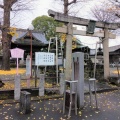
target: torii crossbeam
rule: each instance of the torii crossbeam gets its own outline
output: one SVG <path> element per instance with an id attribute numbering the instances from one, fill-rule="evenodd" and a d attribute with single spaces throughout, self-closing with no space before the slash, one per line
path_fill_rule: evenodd
<path id="1" fill-rule="evenodd" d="M 56 12 L 52 10 L 48 10 L 48 12 L 49 16 L 53 17 L 55 20 L 65 23 L 72 23 L 77 25 L 88 26 L 90 20 L 82 18 L 80 18 L 72 16 L 65 16 L 64 14 L 57 12 Z M 118 29 L 120 26 L 120 24 L 118 23 L 106 23 L 98 21 L 96 21 L 96 23 L 95 27 L 100 28 L 107 28 L 113 30 Z"/>

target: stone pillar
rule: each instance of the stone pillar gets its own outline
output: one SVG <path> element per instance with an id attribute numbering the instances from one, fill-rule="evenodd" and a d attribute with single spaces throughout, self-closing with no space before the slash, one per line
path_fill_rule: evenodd
<path id="1" fill-rule="evenodd" d="M 40 74 L 39 87 L 39 96 L 44 96 L 44 87 L 45 79 L 45 75 L 44 74 Z"/>
<path id="2" fill-rule="evenodd" d="M 26 75 L 31 75 L 31 59 L 29 55 L 27 55 L 26 62 Z"/>
<path id="3" fill-rule="evenodd" d="M 103 41 L 103 49 L 104 63 L 104 79 L 107 79 L 109 76 L 109 40 L 108 42 L 109 38 L 109 32 L 107 28 L 106 27 L 104 31 L 105 33 L 105 37 Z"/>
<path id="4" fill-rule="evenodd" d="M 65 79 L 64 73 L 60 73 L 60 87 L 59 92 L 60 90 L 60 94 L 61 96 L 64 92 Z"/>
<path id="5" fill-rule="evenodd" d="M 15 81 L 14 79 L 15 84 L 14 91 L 14 98 L 15 100 L 19 100 L 20 98 L 20 75 L 15 75 Z"/>
<path id="6" fill-rule="evenodd" d="M 72 60 L 72 44 L 73 30 L 72 23 L 68 23 L 68 26 L 67 24 L 68 31 L 66 43 L 66 55 L 65 68 L 65 80 L 71 80 L 71 74 L 72 70 L 71 66 Z"/>
<path id="7" fill-rule="evenodd" d="M 78 102 L 78 106 L 79 108 L 83 108 L 84 106 L 84 53 L 80 52 L 75 52 L 77 53 L 72 53 L 72 80 L 78 80 L 77 86 L 77 90 Z"/>

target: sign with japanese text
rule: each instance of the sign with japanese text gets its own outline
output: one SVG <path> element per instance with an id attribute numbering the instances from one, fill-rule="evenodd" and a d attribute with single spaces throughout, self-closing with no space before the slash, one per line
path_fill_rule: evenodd
<path id="1" fill-rule="evenodd" d="M 55 65 L 55 59 L 54 61 L 55 56 L 54 53 L 38 52 L 35 52 L 35 65 L 40 66 L 38 65 L 48 66 L 51 65 L 49 66 L 54 65 Z"/>

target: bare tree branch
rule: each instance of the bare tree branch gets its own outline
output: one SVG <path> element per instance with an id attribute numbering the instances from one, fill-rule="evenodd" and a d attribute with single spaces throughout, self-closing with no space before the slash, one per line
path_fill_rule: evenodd
<path id="1" fill-rule="evenodd" d="M 74 0 L 70 2 L 67 4 L 70 5 L 77 2 L 77 0 Z"/>
<path id="2" fill-rule="evenodd" d="M 118 0 L 109 0 L 112 4 L 114 7 L 115 8 L 111 8 L 111 10 L 115 10 L 116 12 L 115 16 L 116 15 L 119 19 L 120 17 L 120 1 Z"/>
<path id="3" fill-rule="evenodd" d="M 12 6 L 13 4 L 17 2 L 17 0 L 11 0 L 9 4 Z"/>
<path id="4" fill-rule="evenodd" d="M 4 6 L 0 4 L 0 8 L 4 9 Z"/>
<path id="5" fill-rule="evenodd" d="M 91 9 L 91 13 L 93 17 L 99 21 L 108 22 L 108 23 L 115 22 L 119 19 L 116 17 L 116 11 L 112 11 L 108 9 L 111 7 L 111 3 L 110 5 L 107 3 L 100 3 L 102 4 L 98 6 L 96 5 Z"/>

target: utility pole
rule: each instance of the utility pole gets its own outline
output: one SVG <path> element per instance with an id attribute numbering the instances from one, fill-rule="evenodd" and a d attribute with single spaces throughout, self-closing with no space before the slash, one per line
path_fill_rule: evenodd
<path id="1" fill-rule="evenodd" d="M 67 35 L 66 46 L 66 50 L 65 48 L 66 52 L 66 56 L 65 54 L 66 59 L 65 64 L 65 80 L 71 80 L 72 67 L 71 62 L 72 64 L 72 59 L 71 61 L 72 57 L 72 38 L 73 32 L 72 34 L 73 29 L 72 31 L 73 27 L 72 29 L 73 25 L 72 23 L 68 23 L 67 26 Z M 66 15 L 67 17 L 68 13 L 68 9 L 69 5 L 74 4 L 72 3 L 76 3 L 77 0 L 72 0 L 74 1 L 69 2 L 69 0 L 64 0 L 64 15 Z"/>

